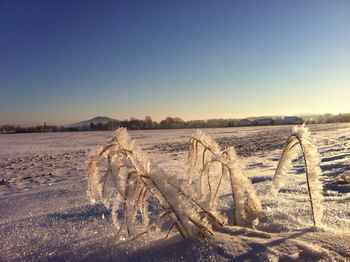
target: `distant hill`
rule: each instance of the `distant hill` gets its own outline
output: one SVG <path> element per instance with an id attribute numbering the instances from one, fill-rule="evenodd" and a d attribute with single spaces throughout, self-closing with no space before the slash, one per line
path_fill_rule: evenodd
<path id="1" fill-rule="evenodd" d="M 108 117 L 102 116 L 97 116 L 97 117 L 84 121 L 76 123 L 69 125 L 71 127 L 75 127 L 90 126 L 91 123 L 95 124 L 95 125 L 99 123 L 103 124 L 107 124 L 109 122 L 114 121 L 116 120 Z"/>

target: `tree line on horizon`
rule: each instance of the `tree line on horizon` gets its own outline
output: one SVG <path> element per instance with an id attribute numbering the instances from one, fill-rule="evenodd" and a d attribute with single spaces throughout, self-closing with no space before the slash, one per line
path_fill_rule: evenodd
<path id="1" fill-rule="evenodd" d="M 6 125 L 0 126 L 0 133 L 29 133 L 52 132 L 90 131 L 113 131 L 120 127 L 124 127 L 130 130 L 164 129 L 202 128 L 210 128 L 233 127 L 248 126 L 271 125 L 296 124 L 300 124 L 305 122 L 309 124 L 318 124 L 344 122 L 350 122 L 350 113 L 345 114 L 340 114 L 336 115 L 328 114 L 303 117 L 274 117 L 260 117 L 241 119 L 217 119 L 184 121 L 183 119 L 176 117 L 168 117 L 158 122 L 157 121 L 153 121 L 151 117 L 147 116 L 143 119 L 130 118 L 129 120 L 113 120 L 106 123 L 92 123 L 79 126 L 71 126 L 67 127 L 61 126 L 43 125 L 39 125 L 32 127 L 23 127 L 11 125 Z M 293 121 L 285 121 L 286 118 L 293 119 Z"/>

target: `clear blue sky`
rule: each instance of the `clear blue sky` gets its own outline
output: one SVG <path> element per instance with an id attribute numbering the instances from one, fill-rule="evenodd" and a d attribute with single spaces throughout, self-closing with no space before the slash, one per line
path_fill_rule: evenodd
<path id="1" fill-rule="evenodd" d="M 231 118 L 264 115 L 291 115 L 305 113 L 327 113 L 350 112 L 350 0 L 262 1 L 239 0 L 235 1 L 213 0 L 190 1 L 185 0 L 133 1 L 52 1 L 34 1 L 0 0 L 0 123 L 29 124 L 65 124 L 87 119 L 99 115 L 104 115 L 119 119 L 134 117 L 141 118 L 148 115 L 157 120 L 170 116 L 186 119 Z"/>

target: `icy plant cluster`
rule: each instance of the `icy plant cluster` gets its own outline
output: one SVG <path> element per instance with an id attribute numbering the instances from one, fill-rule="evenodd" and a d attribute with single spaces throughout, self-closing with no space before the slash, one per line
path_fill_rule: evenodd
<path id="1" fill-rule="evenodd" d="M 219 195 L 228 192 L 223 192 L 222 181 L 227 180 L 230 184 L 230 193 L 233 205 L 233 225 L 252 227 L 258 224 L 262 208 L 251 181 L 242 173 L 241 162 L 233 147 L 222 150 L 212 138 L 199 130 L 190 138 L 190 149 L 186 166 L 186 180 L 182 181 L 172 176 L 150 161 L 135 141 L 130 139 L 125 128 L 119 128 L 116 132 L 115 137 L 100 149 L 91 154 L 87 162 L 87 195 L 92 204 L 101 200 L 106 207 L 111 209 L 112 219 L 120 234 L 124 228 L 129 237 L 136 237 L 154 230 L 168 231 L 166 235 L 175 230 L 183 237 L 188 237 L 212 235 L 215 229 L 224 226 L 224 219 L 219 213 L 217 202 Z M 314 224 L 318 225 L 322 219 L 321 196 L 320 192 L 322 187 L 319 181 L 320 170 L 319 165 L 320 159 L 307 128 L 302 126 L 294 128 L 292 133 L 288 139 L 277 168 L 273 183 L 273 189 L 275 193 L 284 185 L 286 176 L 291 168 L 292 161 L 297 155 L 297 145 L 301 150 L 305 163 L 306 177 Z"/>
<path id="2" fill-rule="evenodd" d="M 100 150 L 96 154 L 92 154 L 88 161 L 88 171 L 87 175 L 88 187 L 87 193 L 92 204 L 101 199 L 107 208 L 111 206 L 113 223 L 118 227 L 119 233 L 124 228 L 126 229 L 128 236 L 135 236 L 149 232 L 150 229 L 159 229 L 164 227 L 168 227 L 168 231 L 175 229 L 184 237 L 190 237 L 200 235 L 212 234 L 212 226 L 222 226 L 221 222 L 186 191 L 181 190 L 179 181 L 174 177 L 169 176 L 165 171 L 155 165 L 151 166 L 150 162 L 134 140 L 130 140 L 128 135 L 126 129 L 121 128 L 116 131 L 116 136 Z M 159 210 L 158 216 L 151 221 L 148 210 L 151 204 L 153 209 Z M 102 167 L 103 160 L 107 160 L 107 166 Z M 133 232 L 141 227 L 145 230 L 137 230 L 142 233 Z M 105 168 L 104 172 L 99 168 Z"/>
<path id="3" fill-rule="evenodd" d="M 241 173 L 241 168 L 240 161 L 234 148 L 230 147 L 222 151 L 217 143 L 210 137 L 201 131 L 199 129 L 190 140 L 190 150 L 187 165 L 187 180 L 189 184 L 196 184 L 195 174 L 197 174 L 197 178 L 200 189 L 200 196 L 203 202 L 206 202 L 210 208 L 215 209 L 218 193 L 222 184 L 222 180 L 226 177 L 230 181 L 232 199 L 234 204 L 233 215 L 235 225 L 246 226 L 251 226 L 258 223 L 258 215 L 261 210 L 261 204 L 249 179 Z"/>

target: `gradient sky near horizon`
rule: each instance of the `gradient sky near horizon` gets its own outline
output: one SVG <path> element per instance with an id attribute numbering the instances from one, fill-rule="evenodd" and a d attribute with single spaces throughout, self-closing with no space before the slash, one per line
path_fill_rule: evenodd
<path id="1" fill-rule="evenodd" d="M 265 115 L 291 115 L 307 113 L 333 113 L 350 112 L 350 1 L 343 0 L 295 1 L 211 0 L 105 1 L 39 1 L 0 0 L 0 124 L 41 124 L 45 121 L 49 124 L 67 124 L 103 115 L 118 119 L 143 118 L 148 115 L 157 120 L 170 116 L 186 119 L 235 118 Z"/>

